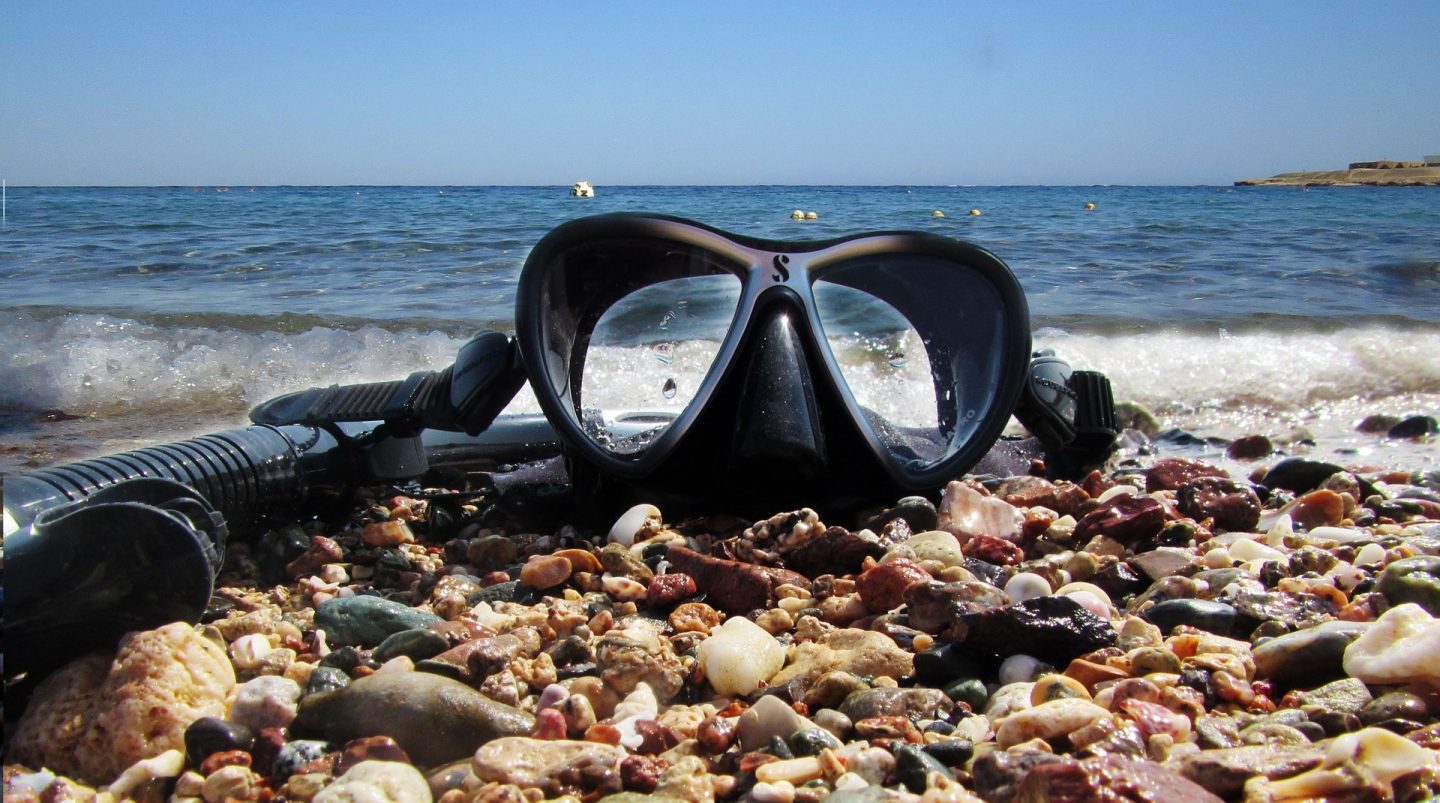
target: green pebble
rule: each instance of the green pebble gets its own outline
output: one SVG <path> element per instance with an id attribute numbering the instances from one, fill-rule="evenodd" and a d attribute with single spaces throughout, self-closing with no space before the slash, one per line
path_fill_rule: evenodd
<path id="1" fill-rule="evenodd" d="M 821 727 L 803 729 L 793 734 L 789 740 L 789 746 L 794 755 L 798 757 L 819 755 L 824 748 L 839 750 L 842 746 L 841 742 L 833 735 Z"/>
<path id="2" fill-rule="evenodd" d="M 374 660 L 382 663 L 392 658 L 403 655 L 418 661 L 435 656 L 449 649 L 449 642 L 444 636 L 427 628 L 415 628 L 394 633 L 384 639 L 371 655 Z"/>
<path id="3" fill-rule="evenodd" d="M 963 702 L 969 704 L 973 712 L 981 711 L 989 698 L 989 693 L 982 681 L 977 678 L 965 678 L 952 682 L 944 687 L 944 693 L 956 702 Z"/>
<path id="4" fill-rule="evenodd" d="M 1440 616 L 1440 557 L 1423 555 L 1398 560 L 1388 565 L 1381 574 L 1377 583 L 1377 589 L 1393 605 L 1412 602 L 1418 604 L 1434 616 Z"/>
<path id="5" fill-rule="evenodd" d="M 954 780 L 954 773 L 937 759 L 914 745 L 902 745 L 895 748 L 896 768 L 897 777 L 911 793 L 920 794 L 925 791 L 930 773 L 938 772 L 950 780 Z"/>

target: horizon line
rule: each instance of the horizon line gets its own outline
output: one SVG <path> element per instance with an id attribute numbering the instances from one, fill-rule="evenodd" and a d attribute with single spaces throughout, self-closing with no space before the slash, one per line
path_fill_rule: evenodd
<path id="1" fill-rule="evenodd" d="M 676 188 L 693 187 L 722 188 L 736 187 L 757 188 L 802 188 L 825 187 L 867 188 L 909 187 L 942 188 L 1071 187 L 1076 188 L 1121 187 L 1234 187 L 1233 183 L 997 183 L 971 184 L 949 183 L 608 183 L 593 186 L 625 188 L 668 187 Z M 262 188 L 282 189 L 287 188 L 317 189 L 328 188 L 456 188 L 465 189 L 488 188 L 566 188 L 572 185 L 549 183 L 528 184 L 516 183 L 476 184 L 390 183 L 352 183 L 332 184 L 231 182 L 227 183 L 177 184 L 83 184 L 74 183 L 36 184 L 15 184 L 17 188 L 32 189 L 171 189 Z"/>

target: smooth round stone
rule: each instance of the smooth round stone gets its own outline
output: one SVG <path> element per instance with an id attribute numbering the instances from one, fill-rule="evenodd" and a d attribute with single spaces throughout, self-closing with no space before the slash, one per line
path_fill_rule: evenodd
<path id="1" fill-rule="evenodd" d="M 1267 471 L 1260 484 L 1273 488 L 1281 488 L 1297 493 L 1305 493 L 1319 486 L 1332 475 L 1343 470 L 1342 466 L 1301 458 L 1288 458 L 1278 463 Z"/>
<path id="2" fill-rule="evenodd" d="M 1387 566 L 1380 574 L 1375 588 L 1394 606 L 1409 602 L 1416 603 L 1432 615 L 1440 617 L 1440 556 L 1422 555 L 1395 561 Z"/>
<path id="3" fill-rule="evenodd" d="M 959 679 L 945 686 L 944 691 L 951 699 L 958 703 L 962 702 L 970 705 L 972 711 L 982 711 L 989 698 L 989 693 L 984 683 L 978 678 L 972 678 Z"/>
<path id="4" fill-rule="evenodd" d="M 418 628 L 394 633 L 386 638 L 372 653 L 373 659 L 382 663 L 400 655 L 409 657 L 417 661 L 433 657 L 450 648 L 449 641 L 442 635 L 427 628 Z"/>
<path id="5" fill-rule="evenodd" d="M 361 595 L 328 600 L 317 607 L 315 617 L 316 627 L 325 631 L 328 643 L 336 645 L 376 646 L 393 633 L 440 623 L 442 619 L 434 614 L 377 596 Z"/>
<path id="6" fill-rule="evenodd" d="M 206 758 L 215 753 L 234 750 L 249 751 L 254 743 L 255 737 L 251 729 L 242 724 L 214 717 L 204 717 L 192 723 L 185 731 L 183 737 L 187 759 L 193 765 L 198 765 Z"/>
<path id="7" fill-rule="evenodd" d="M 1154 673 L 1163 673 L 1178 674 L 1182 668 L 1181 659 L 1168 649 L 1161 647 L 1147 647 L 1138 649 L 1130 655 L 1131 669 L 1132 676 L 1139 677 Z"/>
<path id="8" fill-rule="evenodd" d="M 969 739 L 947 739 L 926 744 L 922 749 L 928 754 L 948 767 L 954 767 L 959 766 L 970 760 L 974 753 L 974 745 Z"/>
<path id="9" fill-rule="evenodd" d="M 515 562 L 518 556 L 516 544 L 508 538 L 498 535 L 489 535 L 471 540 L 466 547 L 466 561 L 482 571 L 503 570 Z"/>
<path id="10" fill-rule="evenodd" d="M 846 738 L 853 728 L 853 721 L 847 716 L 835 709 L 825 708 L 814 714 L 812 719 L 816 725 L 840 739 Z"/>
<path id="11" fill-rule="evenodd" d="M 1048 665 L 1033 656 L 1021 654 L 1008 656 L 1001 664 L 998 671 L 998 682 L 1002 685 L 1031 681 L 1041 674 L 1052 669 Z"/>
<path id="12" fill-rule="evenodd" d="M 1278 637 L 1257 645 L 1252 652 L 1257 668 L 1257 677 L 1275 680 L 1285 685 L 1300 686 L 1313 685 L 1345 675 L 1342 663 L 1346 648 L 1370 627 L 1370 623 L 1341 621 L 1336 620 Z"/>
<path id="13" fill-rule="evenodd" d="M 1004 586 L 1004 591 L 1013 603 L 1017 604 L 1036 597 L 1047 596 L 1051 593 L 1051 587 L 1048 581 L 1039 575 L 1031 572 L 1021 572 L 1013 576 Z"/>
<path id="14" fill-rule="evenodd" d="M 565 558 L 556 556 L 542 556 L 538 555 L 531 558 L 522 566 L 519 579 L 522 584 L 536 589 L 549 589 L 562 583 L 569 578 L 573 570 L 571 562 Z"/>
<path id="15" fill-rule="evenodd" d="M 819 755 L 823 749 L 838 749 L 843 745 L 832 733 L 820 727 L 802 729 L 791 735 L 788 741 L 788 747 L 794 756 L 810 756 Z"/>
<path id="16" fill-rule="evenodd" d="M 947 779 L 954 780 L 954 775 L 950 768 L 933 756 L 916 746 L 906 744 L 895 747 L 894 752 L 896 763 L 896 776 L 911 793 L 919 794 L 925 791 L 929 774 L 933 772 L 938 772 Z"/>
<path id="17" fill-rule="evenodd" d="M 360 801 L 385 801 L 389 803 L 428 803 L 433 799 L 429 785 L 419 770 L 407 763 L 389 760 L 365 760 L 353 765 L 335 781 L 317 794 L 313 799 L 313 803 L 356 803 Z"/>
<path id="18" fill-rule="evenodd" d="M 1159 627 L 1164 634 L 1169 634 L 1176 626 L 1187 625 L 1220 635 L 1228 635 L 1233 631 L 1238 615 L 1232 606 L 1220 602 L 1191 599 L 1173 599 L 1160 602 L 1145 612 L 1144 618 Z"/>
<path id="19" fill-rule="evenodd" d="M 294 679 L 267 675 L 254 678 L 239 686 L 229 714 L 233 720 L 255 731 L 271 728 L 287 727 L 294 718 L 301 693 L 300 686 Z"/>
<path id="20" fill-rule="evenodd" d="M 302 697 L 314 694 L 337 690 L 349 685 L 351 680 L 348 674 L 337 667 L 321 665 L 312 670 L 306 681 Z"/>
<path id="21" fill-rule="evenodd" d="M 947 713 L 953 709 L 953 704 L 943 692 L 934 689 L 881 687 L 856 692 L 848 696 L 839 710 L 854 721 L 884 716 L 897 716 L 934 718 L 936 712 Z"/>
<path id="22" fill-rule="evenodd" d="M 1360 721 L 1366 725 L 1375 725 L 1393 719 L 1423 721 L 1428 718 L 1428 707 L 1423 698 L 1408 692 L 1397 691 L 1384 694 L 1368 703 L 1359 713 Z"/>
<path id="23" fill-rule="evenodd" d="M 1397 423 L 1387 431 L 1387 437 L 1394 439 L 1417 439 L 1437 434 L 1440 430 L 1440 425 L 1435 418 L 1427 415 L 1418 415 L 1406 418 Z"/>

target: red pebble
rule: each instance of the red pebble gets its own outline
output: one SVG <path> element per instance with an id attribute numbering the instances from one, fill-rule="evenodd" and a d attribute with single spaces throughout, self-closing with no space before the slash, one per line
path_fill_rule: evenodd
<path id="1" fill-rule="evenodd" d="M 1198 460 L 1178 457 L 1161 458 L 1155 462 L 1146 474 L 1146 492 L 1151 493 L 1163 490 L 1176 490 L 1191 481 L 1201 477 L 1210 477 L 1229 478 L 1228 472 L 1218 467 Z"/>
<path id="2" fill-rule="evenodd" d="M 724 753 L 735 740 L 735 728 L 734 721 L 717 715 L 709 717 L 702 721 L 697 729 L 696 737 L 702 749 L 711 754 L 717 754 Z"/>
<path id="3" fill-rule="evenodd" d="M 1111 499 L 1089 513 L 1076 524 L 1075 538 L 1082 543 L 1097 535 L 1102 535 L 1124 543 L 1132 543 L 1157 535 L 1166 523 L 1165 506 L 1150 496 L 1122 495 Z"/>
<path id="4" fill-rule="evenodd" d="M 567 738 L 567 723 L 562 712 L 554 708 L 548 708 L 537 712 L 535 719 L 536 723 L 532 734 L 534 738 L 544 740 L 563 740 Z"/>
<path id="5" fill-rule="evenodd" d="M 346 744 L 336 762 L 334 771 L 336 775 L 342 775 L 352 767 L 362 761 L 375 760 L 410 763 L 410 758 L 393 738 L 386 736 L 371 736 L 352 740 Z"/>
<path id="6" fill-rule="evenodd" d="M 998 565 L 1016 565 L 1024 560 L 1024 551 L 1020 546 L 1001 538 L 989 535 L 981 534 L 974 536 L 962 546 L 962 555 Z"/>
<path id="7" fill-rule="evenodd" d="M 236 765 L 244 767 L 250 767 L 253 759 L 248 752 L 237 749 L 213 753 L 201 762 L 199 769 L 202 775 L 208 776 L 223 767 Z"/>
<path id="8" fill-rule="evenodd" d="M 635 722 L 635 730 L 641 737 L 642 741 L 636 752 L 647 755 L 657 755 L 676 746 L 681 740 L 673 729 L 656 721 L 642 719 Z"/>
<path id="9" fill-rule="evenodd" d="M 343 549 L 332 539 L 322 535 L 311 535 L 309 550 L 286 565 L 286 573 L 292 580 L 319 572 L 324 565 L 341 561 L 344 557 Z"/>
<path id="10" fill-rule="evenodd" d="M 684 573 L 671 573 L 654 576 L 650 581 L 647 590 L 646 603 L 650 608 L 667 608 L 697 593 L 697 584 L 693 578 Z"/>
<path id="11" fill-rule="evenodd" d="M 657 788 L 661 774 L 669 766 L 669 762 L 663 758 L 647 756 L 629 755 L 622 760 L 619 767 L 622 785 L 625 790 L 646 794 L 652 793 Z"/>
<path id="12" fill-rule="evenodd" d="M 508 582 L 512 579 L 505 571 L 491 571 L 482 576 L 481 583 L 483 587 L 488 587 Z"/>
<path id="13" fill-rule="evenodd" d="M 861 573 L 856 580 L 856 589 L 867 610 L 877 614 L 892 610 L 904 602 L 904 591 L 910 584 L 918 582 L 929 582 L 933 578 L 914 561 L 902 558 L 873 566 Z"/>

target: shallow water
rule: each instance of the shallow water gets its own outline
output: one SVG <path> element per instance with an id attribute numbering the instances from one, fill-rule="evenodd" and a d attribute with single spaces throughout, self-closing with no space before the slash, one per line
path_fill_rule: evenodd
<path id="1" fill-rule="evenodd" d="M 515 281 L 530 246 L 564 219 L 605 211 L 640 210 L 677 214 L 740 233 L 773 238 L 825 238 L 864 230 L 919 229 L 968 239 L 998 254 L 1027 289 L 1037 347 L 1051 347 L 1077 366 L 1106 371 L 1118 398 L 1143 403 L 1165 424 L 1220 438 L 1309 427 L 1326 453 L 1356 461 L 1435 465 L 1434 444 L 1394 443 L 1352 432 L 1364 414 L 1440 413 L 1440 190 L 1428 188 L 1030 187 L 600 187 L 596 199 L 569 199 L 565 188 L 235 187 L 226 193 L 212 188 L 11 188 L 0 248 L 0 336 L 9 348 L 0 368 L 0 471 L 10 471 L 243 423 L 246 408 L 277 393 L 313 385 L 399 378 L 414 370 L 444 367 L 475 328 L 511 326 Z M 651 405 L 663 382 L 620 401 Z M 77 421 L 43 422 L 46 409 L 84 417 Z M 791 221 L 791 209 L 815 210 L 817 221 Z M 536 409 L 524 393 L 513 409 Z"/>

